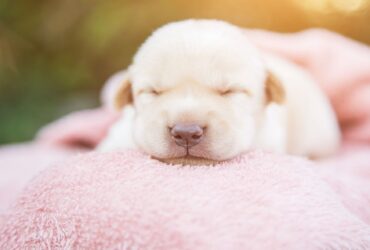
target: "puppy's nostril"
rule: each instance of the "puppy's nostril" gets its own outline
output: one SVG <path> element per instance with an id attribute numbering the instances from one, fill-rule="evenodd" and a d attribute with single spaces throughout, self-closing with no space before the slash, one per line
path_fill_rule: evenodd
<path id="1" fill-rule="evenodd" d="M 179 135 L 174 135 L 173 137 L 176 139 L 181 139 L 183 138 Z"/>
<path id="2" fill-rule="evenodd" d="M 199 139 L 203 136 L 201 135 L 193 135 L 192 138 L 195 139 Z"/>

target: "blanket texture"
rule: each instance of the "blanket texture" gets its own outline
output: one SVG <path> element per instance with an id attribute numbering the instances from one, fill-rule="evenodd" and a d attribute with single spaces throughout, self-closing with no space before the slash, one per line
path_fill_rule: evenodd
<path id="1" fill-rule="evenodd" d="M 370 249 L 370 240 L 369 211 L 363 207 L 370 207 L 369 198 L 361 188 L 361 184 L 350 186 L 360 179 L 356 177 L 357 172 L 366 170 L 359 168 L 342 180 L 343 176 L 332 176 L 338 172 L 335 167 L 330 171 L 317 171 L 320 167 L 300 158 L 257 152 L 252 152 L 230 162 L 213 167 L 186 167 L 166 165 L 138 152 L 128 152 L 118 153 L 93 153 L 81 155 L 64 163 L 60 163 L 42 174 L 31 183 L 8 213 L 0 230 L 0 249 L 194 249 Z M 368 167 L 366 174 L 370 178 L 370 172 Z M 321 168 L 331 168 L 328 164 Z M 323 179 L 331 179 L 326 183 Z"/>
<path id="2" fill-rule="evenodd" d="M 83 151 L 83 149 L 77 149 L 64 146 L 56 147 L 58 146 L 50 146 L 37 143 L 27 143 L 29 144 L 9 145 L 11 146 L 0 147 L 0 219 L 2 213 L 4 213 L 24 187 L 34 176 L 54 163 L 61 161 L 75 154 L 76 152 Z"/>

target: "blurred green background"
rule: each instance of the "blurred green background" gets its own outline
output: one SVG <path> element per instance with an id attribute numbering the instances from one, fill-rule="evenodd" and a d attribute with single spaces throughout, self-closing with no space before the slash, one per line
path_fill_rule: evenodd
<path id="1" fill-rule="evenodd" d="M 312 27 L 324 27 L 344 34 L 365 43 L 370 44 L 370 0 L 251 0 L 247 1 L 233 0 L 182 0 L 178 1 L 164 0 L 42 0 L 34 1 L 0 0 L 0 144 L 32 139 L 37 130 L 43 125 L 69 112 L 99 105 L 99 91 L 105 79 L 115 72 L 126 67 L 138 47 L 153 30 L 161 25 L 171 21 L 192 18 L 212 18 L 223 19 L 245 27 L 269 29 L 282 32 L 293 32 Z"/>

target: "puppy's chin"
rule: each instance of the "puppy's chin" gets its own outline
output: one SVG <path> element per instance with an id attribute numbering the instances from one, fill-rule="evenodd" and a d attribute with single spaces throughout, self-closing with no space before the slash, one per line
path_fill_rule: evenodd
<path id="1" fill-rule="evenodd" d="M 162 159 L 154 157 L 153 158 L 162 162 L 173 165 L 181 165 L 200 166 L 205 166 L 203 165 L 210 166 L 215 165 L 224 161 L 213 160 L 211 159 L 202 158 L 188 155 L 188 156 L 173 158 Z"/>

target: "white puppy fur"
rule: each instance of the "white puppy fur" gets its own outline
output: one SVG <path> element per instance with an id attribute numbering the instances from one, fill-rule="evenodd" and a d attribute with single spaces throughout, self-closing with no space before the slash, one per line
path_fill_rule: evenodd
<path id="1" fill-rule="evenodd" d="M 261 149 L 284 153 L 288 153 L 312 157 L 323 157 L 335 152 L 340 142 L 340 132 L 336 118 L 328 100 L 316 83 L 304 70 L 287 61 L 260 51 L 248 41 L 248 37 L 239 28 L 225 22 L 212 20 L 189 20 L 168 24 L 155 31 L 139 49 L 129 69 L 118 73 L 110 79 L 105 95 L 110 106 L 122 111 L 122 117 L 111 129 L 105 140 L 99 145 L 98 149 L 104 151 L 132 148 L 138 148 L 156 158 L 171 162 L 204 159 L 215 161 L 226 160 L 252 149 Z M 205 129 L 202 139 L 197 145 L 186 149 L 176 144 L 170 131 L 176 124 L 196 124 Z"/>

